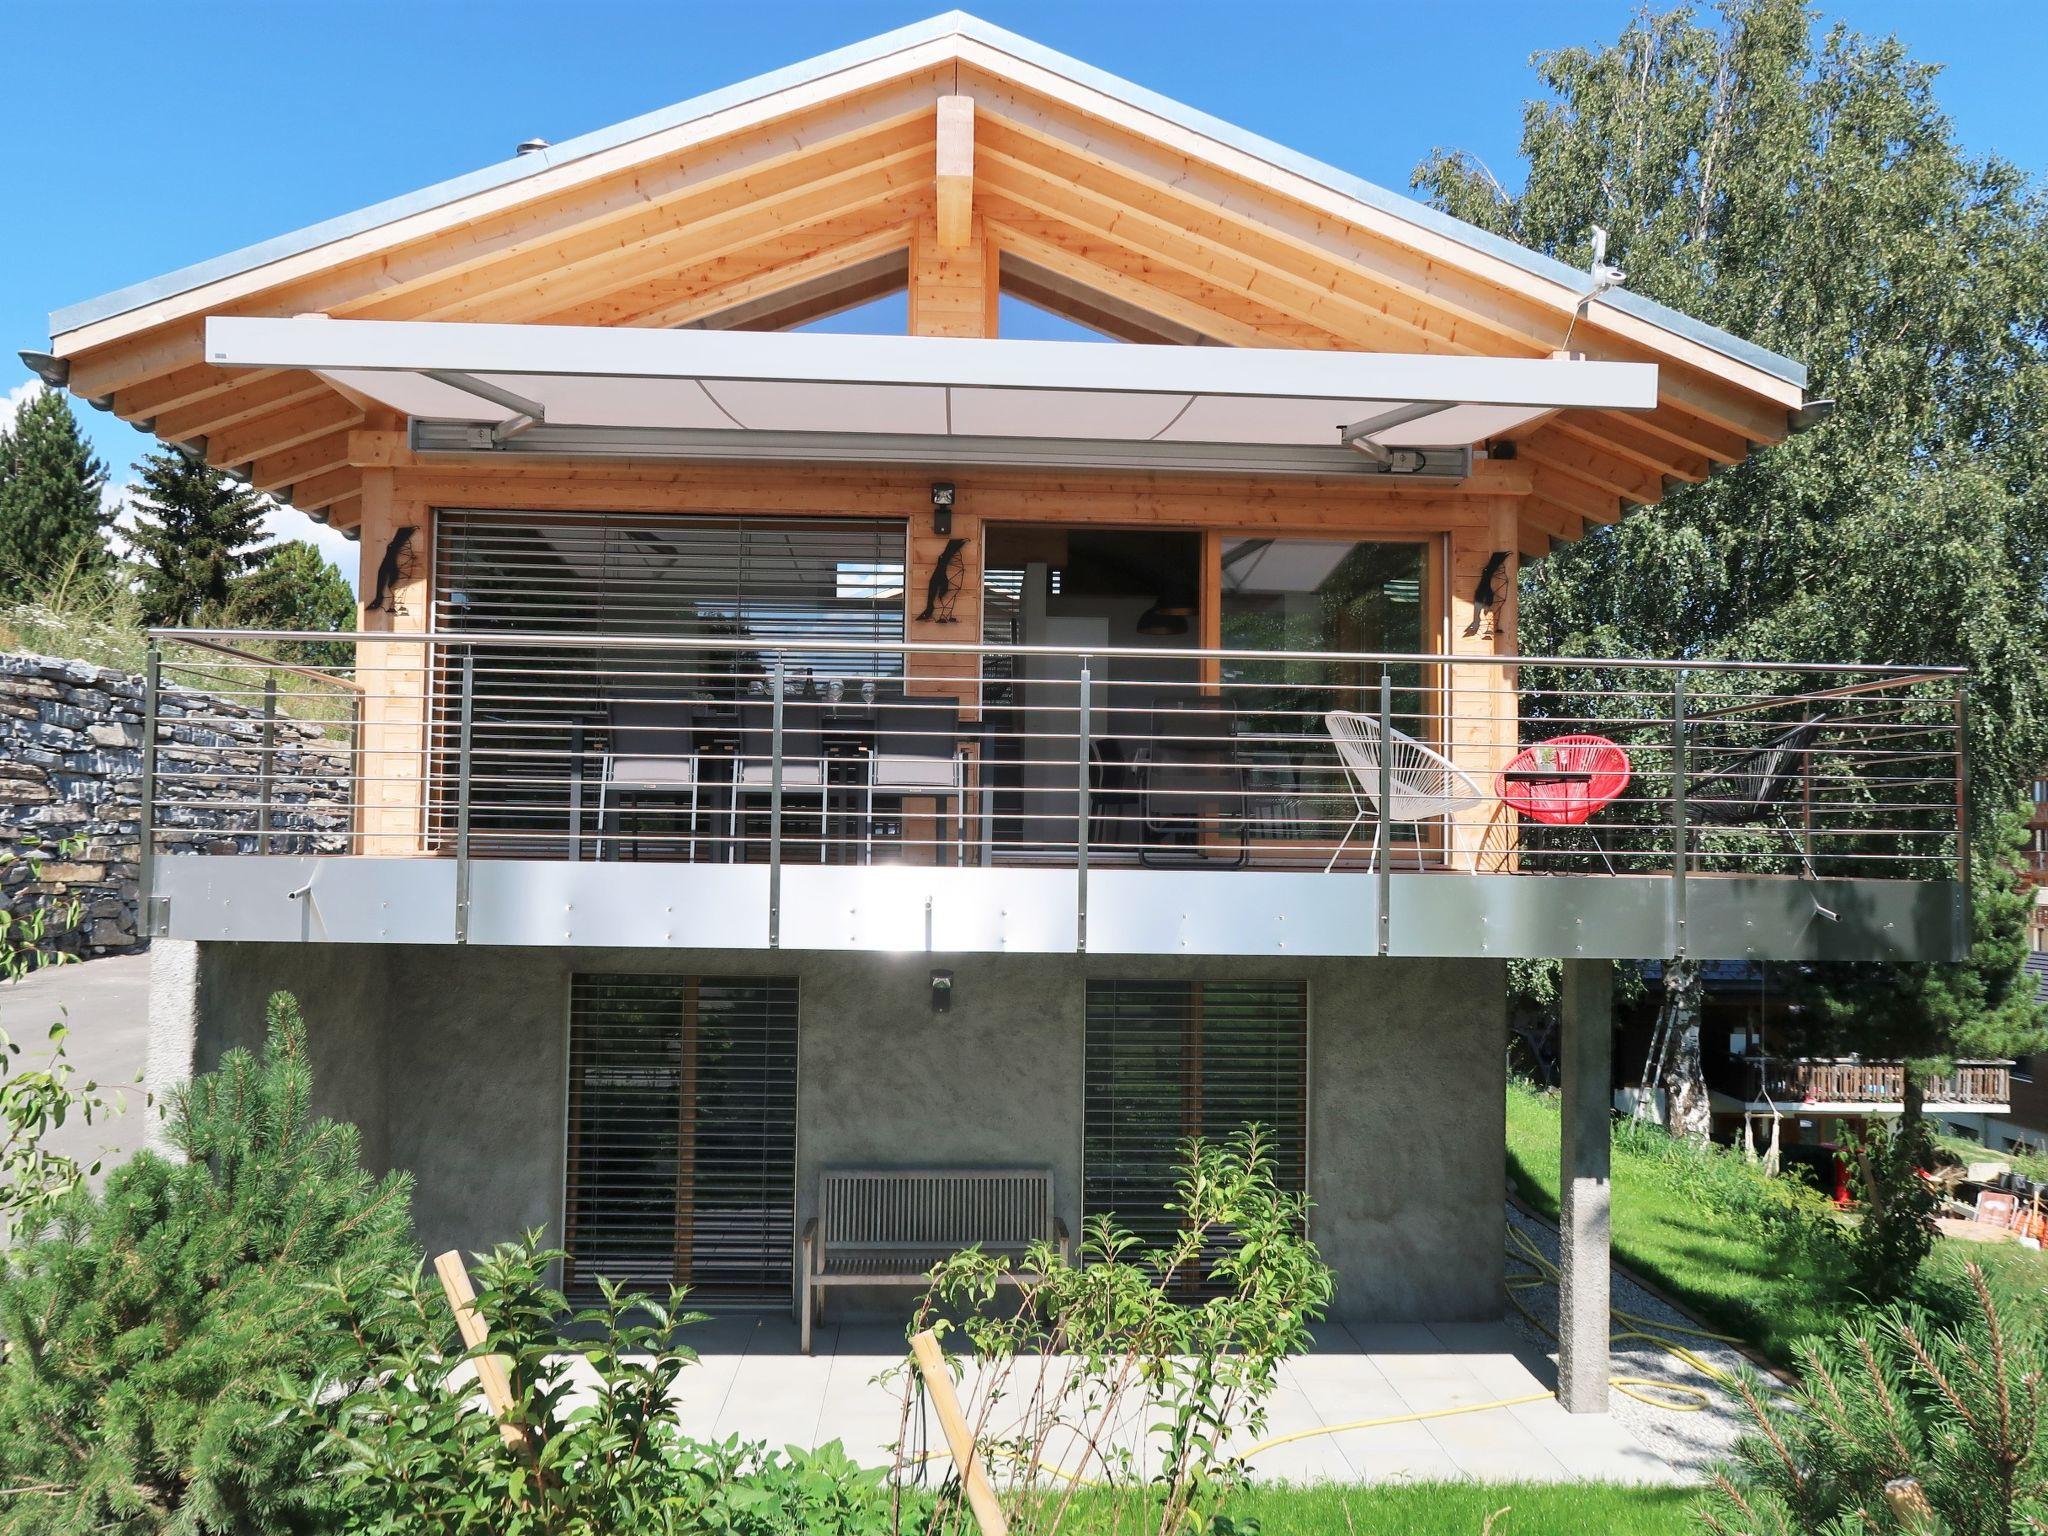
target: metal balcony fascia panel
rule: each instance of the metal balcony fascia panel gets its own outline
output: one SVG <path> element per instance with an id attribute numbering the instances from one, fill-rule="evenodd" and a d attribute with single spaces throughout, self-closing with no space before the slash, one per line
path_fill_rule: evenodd
<path id="1" fill-rule="evenodd" d="M 1957 922 L 1964 888 L 1956 881 L 1716 878 L 1695 878 L 1688 882 L 1688 953 L 1695 958 L 1836 961 L 1956 961 L 1967 955 L 1967 925 Z"/>
<path id="2" fill-rule="evenodd" d="M 456 867 L 452 861 L 406 858 L 260 856 L 169 856 L 156 861 L 155 896 L 164 899 L 169 922 L 163 937 L 194 940 L 363 944 L 454 944 Z"/>
<path id="3" fill-rule="evenodd" d="M 665 949 L 763 949 L 768 947 L 769 868 L 764 865 L 678 864 L 492 859 L 472 863 L 469 943 L 520 946 L 606 946 Z"/>
<path id="4" fill-rule="evenodd" d="M 783 867 L 780 947 L 793 950 L 845 950 L 906 953 L 1074 953 L 1077 943 L 1078 882 L 1074 872 L 1062 870 L 896 866 L 791 866 Z"/>
<path id="5" fill-rule="evenodd" d="M 1634 959 L 1671 954 L 1670 881 L 1662 876 L 1596 876 L 1456 875 L 1414 872 L 1392 876 L 1390 953 L 1398 956 L 1443 957 Z"/>
<path id="6" fill-rule="evenodd" d="M 1088 946 L 1090 953 L 1140 955 L 1236 955 L 1365 956 L 1377 953 L 1377 886 L 1370 878 L 1330 877 L 1314 871 L 1231 871 L 1192 869 L 1091 869 L 1088 884 Z"/>

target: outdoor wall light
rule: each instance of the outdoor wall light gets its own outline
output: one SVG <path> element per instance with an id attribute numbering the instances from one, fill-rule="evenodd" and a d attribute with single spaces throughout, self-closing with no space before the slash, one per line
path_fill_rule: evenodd
<path id="1" fill-rule="evenodd" d="M 952 511 L 955 503 L 956 491 L 955 484 L 948 482 L 936 482 L 930 487 L 933 512 L 932 530 L 935 535 L 950 536 L 952 529 Z"/>
<path id="2" fill-rule="evenodd" d="M 930 972 L 931 1004 L 933 1013 L 942 1015 L 951 1011 L 954 975 L 950 969 L 935 969 Z"/>

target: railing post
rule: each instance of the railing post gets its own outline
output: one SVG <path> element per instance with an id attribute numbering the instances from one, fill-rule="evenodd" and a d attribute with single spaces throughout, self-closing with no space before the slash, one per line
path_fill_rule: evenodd
<path id="1" fill-rule="evenodd" d="M 138 931 L 143 938 L 159 936 L 154 907 L 153 873 L 154 869 L 155 761 L 158 726 L 161 658 L 160 647 L 153 641 L 147 648 L 144 671 L 143 712 L 140 748 L 137 875 L 138 895 Z"/>
<path id="2" fill-rule="evenodd" d="M 1389 669 L 1382 663 L 1381 669 L 1378 710 L 1379 750 L 1379 776 L 1377 800 L 1378 824 L 1376 835 L 1379 851 L 1377 866 L 1377 951 L 1386 956 L 1391 951 L 1391 876 L 1393 864 L 1391 802 L 1392 789 L 1391 676 Z"/>
<path id="3" fill-rule="evenodd" d="M 1078 681 L 1077 716 L 1077 827 L 1076 850 L 1077 882 L 1077 952 L 1086 953 L 1088 934 L 1088 883 L 1092 812 L 1090 773 L 1092 690 L 1092 657 L 1084 656 L 1081 660 Z"/>
<path id="4" fill-rule="evenodd" d="M 1682 667 L 1673 674 L 1671 727 L 1672 819 L 1673 836 L 1671 909 L 1672 913 L 1671 958 L 1685 958 L 1688 948 L 1687 913 L 1687 877 L 1689 857 L 1689 818 L 1687 798 L 1689 728 L 1686 687 L 1688 673 Z"/>
<path id="5" fill-rule="evenodd" d="M 472 753 L 474 705 L 474 648 L 467 648 L 462 659 L 457 771 L 456 899 L 455 912 L 455 941 L 460 944 L 468 943 L 470 912 L 470 856 Z"/>
<path id="6" fill-rule="evenodd" d="M 274 672 L 265 674 L 262 721 L 259 738 L 259 778 L 258 791 L 257 854 L 268 855 L 271 847 L 272 796 L 273 792 L 273 757 L 276 735 L 277 686 Z"/>
<path id="7" fill-rule="evenodd" d="M 774 656 L 771 686 L 771 773 L 769 901 L 769 948 L 779 948 L 782 859 L 785 657 L 779 650 Z"/>
<path id="8" fill-rule="evenodd" d="M 1959 961 L 1968 953 L 1971 941 L 1973 868 L 1968 822 L 1969 777 L 1967 751 L 1967 679 L 1957 679 L 1954 695 L 1956 868 L 1959 888 L 1955 909 L 1954 951 Z"/>

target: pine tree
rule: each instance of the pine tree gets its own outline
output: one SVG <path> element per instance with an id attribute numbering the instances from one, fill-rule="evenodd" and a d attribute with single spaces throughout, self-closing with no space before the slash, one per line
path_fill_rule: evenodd
<path id="1" fill-rule="evenodd" d="M 80 1190 L 65 1203 L 47 1234 L 8 1255 L 0 1276 L 0 1470 L 0 1530 L 27 1536 L 92 1531 L 124 1536 L 338 1529 L 295 1412 L 310 1396 L 323 1348 L 318 1284 L 336 1274 L 400 1277 L 417 1262 L 409 1237 L 409 1182 L 399 1174 L 376 1181 L 361 1169 L 355 1128 L 312 1117 L 304 1024 L 290 995 L 270 999 L 267 1044 L 261 1060 L 238 1049 L 176 1096 L 167 1118 L 180 1163 L 144 1152 L 109 1176 L 103 1195 Z"/>
<path id="2" fill-rule="evenodd" d="M 356 597 L 341 572 L 307 541 L 290 541 L 268 549 L 261 565 L 237 582 L 227 605 L 226 621 L 234 627 L 284 630 L 350 632 L 356 628 Z M 345 667 L 353 664 L 352 647 L 346 642 L 306 642 L 281 645 L 280 658 L 318 666 Z"/>
<path id="3" fill-rule="evenodd" d="M 137 465 L 142 484 L 135 499 L 136 521 L 126 537 L 135 551 L 144 618 L 149 624 L 184 625 L 218 619 L 225 614 L 238 582 L 265 562 L 263 519 L 268 508 L 266 499 L 208 466 L 173 450 L 150 454 Z"/>
<path id="4" fill-rule="evenodd" d="M 108 470 L 85 444 L 65 395 L 43 388 L 21 405 L 10 430 L 0 434 L 0 598 L 31 599 L 61 573 L 91 574 L 112 566 L 103 534 L 111 518 L 101 503 Z"/>

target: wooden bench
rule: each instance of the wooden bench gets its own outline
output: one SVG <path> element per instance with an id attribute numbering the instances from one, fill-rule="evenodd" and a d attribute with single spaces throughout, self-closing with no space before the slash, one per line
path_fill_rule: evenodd
<path id="1" fill-rule="evenodd" d="M 823 1171 L 816 1216 L 803 1228 L 799 1307 L 801 1348 L 811 1353 L 813 1323 L 822 1320 L 824 1291 L 833 1286 L 924 1285 L 931 1267 L 963 1248 L 974 1247 L 1011 1260 L 1010 1282 L 1033 1278 L 1019 1266 L 1032 1243 L 1049 1240 L 1067 1255 L 1068 1234 L 1054 1212 L 1052 1175 L 1049 1170 L 1022 1168 L 976 1169 L 850 1168 Z"/>

